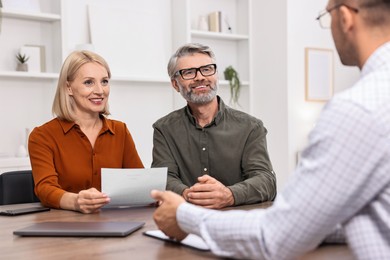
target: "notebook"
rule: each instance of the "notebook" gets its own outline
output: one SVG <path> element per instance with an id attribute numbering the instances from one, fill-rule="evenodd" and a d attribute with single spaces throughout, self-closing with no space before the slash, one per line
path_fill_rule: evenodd
<path id="1" fill-rule="evenodd" d="M 143 222 L 40 222 L 32 225 L 15 231 L 13 233 L 20 236 L 46 236 L 69 237 L 123 237 L 128 235 L 141 228 L 145 223 Z"/>

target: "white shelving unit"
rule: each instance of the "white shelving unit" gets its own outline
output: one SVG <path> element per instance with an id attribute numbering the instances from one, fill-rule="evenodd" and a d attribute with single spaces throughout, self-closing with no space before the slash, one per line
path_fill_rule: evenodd
<path id="1" fill-rule="evenodd" d="M 6 2 L 2 11 L 2 23 L 1 37 L 6 40 L 0 41 L 0 47 L 1 51 L 0 56 L 0 89 L 7 97 L 4 107 L 6 107 L 8 114 L 13 114 L 13 119 L 7 123 L 7 115 L 5 119 L 7 128 L 2 130 L 6 133 L 2 133 L 9 137 L 2 140 L 2 146 L 7 146 L 8 139 L 15 140 L 20 144 L 24 144 L 26 138 L 17 131 L 23 132 L 23 128 L 32 123 L 28 123 L 32 117 L 36 117 L 37 122 L 42 115 L 40 112 L 46 110 L 47 104 L 41 100 L 46 100 L 45 95 L 54 89 L 58 76 L 58 72 L 62 62 L 61 31 L 62 27 L 61 10 L 61 0 L 39 0 L 40 12 L 30 11 L 27 7 L 23 7 L 16 9 L 11 7 L 7 8 Z M 44 47 L 45 53 L 41 57 L 46 66 L 46 71 L 38 72 L 24 72 L 16 71 L 16 60 L 15 56 L 19 50 L 23 45 L 36 45 Z M 6 155 L 6 157 L 0 157 L 0 174 L 7 171 L 31 169 L 29 157 L 13 157 L 17 153 L 8 149 L 0 151 Z M 41 93 L 37 95 L 32 95 L 32 92 Z"/>
<path id="2" fill-rule="evenodd" d="M 0 41 L 0 47 L 2 51 L 0 55 L 0 66 L 1 76 L 17 78 L 19 75 L 22 79 L 29 76 L 24 73 L 15 73 L 16 60 L 15 56 L 21 46 L 28 45 L 34 45 L 43 46 L 45 53 L 42 57 L 47 71 L 42 71 L 40 75 L 36 73 L 32 73 L 31 78 L 53 78 L 58 71 L 62 63 L 61 46 L 61 13 L 60 8 L 61 0 L 40 0 L 40 4 L 42 12 L 35 12 L 23 9 L 22 10 L 7 8 L 6 4 L 2 10 L 3 19 L 2 24 L 2 37 L 7 39 L 7 41 Z"/>

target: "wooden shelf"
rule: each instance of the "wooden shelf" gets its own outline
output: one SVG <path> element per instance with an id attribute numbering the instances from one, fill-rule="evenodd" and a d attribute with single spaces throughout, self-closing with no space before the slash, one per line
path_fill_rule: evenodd
<path id="1" fill-rule="evenodd" d="M 205 38 L 212 39 L 229 40 L 236 41 L 243 40 L 247 40 L 249 39 L 249 35 L 233 34 L 224 33 L 212 32 L 204 31 L 192 30 L 191 32 L 191 36 L 194 37 Z"/>
<path id="2" fill-rule="evenodd" d="M 61 16 L 56 14 L 48 13 L 39 13 L 22 11 L 6 9 L 2 9 L 2 14 L 4 18 L 12 18 L 28 20 L 36 21 L 53 22 L 59 21 L 61 20 Z"/>

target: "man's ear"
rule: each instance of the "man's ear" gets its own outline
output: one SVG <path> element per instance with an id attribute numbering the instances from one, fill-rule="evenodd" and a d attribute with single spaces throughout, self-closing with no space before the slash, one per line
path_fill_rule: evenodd
<path id="1" fill-rule="evenodd" d="M 345 6 L 341 6 L 339 9 L 339 11 L 341 27 L 344 33 L 350 32 L 352 28 L 354 28 L 356 21 L 356 13 L 352 10 Z"/>
<path id="2" fill-rule="evenodd" d="M 174 77 L 174 79 L 171 79 L 171 83 L 173 88 L 178 92 L 180 92 L 180 89 L 177 81 Z"/>

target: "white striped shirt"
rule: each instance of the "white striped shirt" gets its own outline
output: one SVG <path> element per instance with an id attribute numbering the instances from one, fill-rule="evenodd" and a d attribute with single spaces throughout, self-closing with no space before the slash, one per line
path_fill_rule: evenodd
<path id="1" fill-rule="evenodd" d="M 390 41 L 373 52 L 363 67 L 360 80 L 351 88 L 335 96 L 324 108 L 314 130 L 310 133 L 308 147 L 303 151 L 301 160 L 289 182 L 270 208 L 247 211 L 218 211 L 206 209 L 185 203 L 179 207 L 177 215 L 179 225 L 184 231 L 202 236 L 215 254 L 228 257 L 252 259 L 293 259 L 315 248 L 325 240 L 329 240 L 338 226 L 339 232 L 348 244 L 357 259 L 390 259 Z"/>

